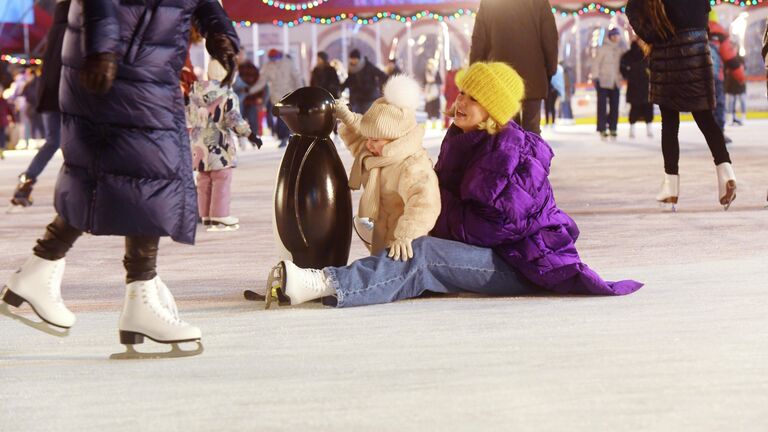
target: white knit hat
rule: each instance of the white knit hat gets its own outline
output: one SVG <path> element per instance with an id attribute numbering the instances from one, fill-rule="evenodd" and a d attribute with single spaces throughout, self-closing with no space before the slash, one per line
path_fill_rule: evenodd
<path id="1" fill-rule="evenodd" d="M 384 96 L 374 102 L 370 109 L 363 116 L 361 122 L 361 134 L 367 138 L 395 140 L 404 136 L 417 126 L 415 112 L 420 100 L 421 87 L 414 79 L 404 75 L 398 75 L 389 79 L 383 90 Z"/>
<path id="2" fill-rule="evenodd" d="M 208 66 L 207 73 L 207 79 L 210 81 L 217 81 L 221 82 L 225 78 L 227 74 L 227 70 L 217 60 L 211 59 Z"/>

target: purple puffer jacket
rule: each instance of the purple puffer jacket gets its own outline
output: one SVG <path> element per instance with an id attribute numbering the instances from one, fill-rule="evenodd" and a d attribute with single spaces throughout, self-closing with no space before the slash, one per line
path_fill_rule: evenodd
<path id="1" fill-rule="evenodd" d="M 432 234 L 437 237 L 492 249 L 523 276 L 538 286 L 559 293 L 606 295 L 626 295 L 639 289 L 644 284 L 634 281 L 607 282 L 580 260 L 575 244 L 579 231 L 574 221 L 556 205 L 548 176 L 553 152 L 547 143 L 537 135 L 526 131 L 513 122 L 494 137 L 483 131 L 464 133 L 454 125 L 450 128 L 443 142 L 439 158 L 435 167 L 441 188 L 442 210 Z"/>

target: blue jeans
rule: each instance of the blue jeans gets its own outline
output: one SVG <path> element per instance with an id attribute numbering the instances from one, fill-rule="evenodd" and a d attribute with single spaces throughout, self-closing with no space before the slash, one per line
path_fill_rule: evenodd
<path id="1" fill-rule="evenodd" d="M 618 87 L 612 88 L 606 88 L 598 87 L 597 90 L 598 95 L 597 102 L 597 132 L 604 132 L 607 126 L 609 131 L 614 132 L 617 130 L 618 119 L 619 115 L 619 108 L 620 90 Z M 608 103 L 610 107 L 609 112 L 606 112 L 606 103 Z"/>
<path id="2" fill-rule="evenodd" d="M 414 257 L 405 262 L 392 260 L 385 250 L 377 255 L 358 260 L 346 267 L 328 267 L 323 270 L 337 292 L 337 307 L 349 307 L 387 303 L 419 296 L 426 291 L 438 293 L 452 293 L 467 292 L 499 296 L 511 296 L 534 292 L 535 287 L 518 276 L 514 269 L 490 249 L 473 246 L 458 242 L 429 237 L 423 237 L 412 242 Z"/>
<path id="3" fill-rule="evenodd" d="M 31 162 L 25 173 L 27 178 L 37 179 L 60 146 L 61 120 L 61 114 L 57 111 L 42 112 L 42 117 L 44 125 L 46 142 L 38 151 Z"/>
<path id="4" fill-rule="evenodd" d="M 746 93 L 739 94 L 727 94 L 728 104 L 728 112 L 731 116 L 732 121 L 735 121 L 737 119 L 736 112 L 737 102 L 740 108 L 741 117 L 746 117 Z"/>

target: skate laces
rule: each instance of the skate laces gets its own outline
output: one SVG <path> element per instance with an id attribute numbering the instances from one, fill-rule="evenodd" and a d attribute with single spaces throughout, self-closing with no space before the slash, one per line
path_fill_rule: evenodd
<path id="1" fill-rule="evenodd" d="M 178 313 L 176 309 L 175 303 L 167 287 L 163 284 L 153 280 L 149 283 L 142 287 L 142 298 L 144 303 L 148 305 L 153 312 L 167 323 L 178 326 L 188 325 L 178 317 Z M 166 291 L 171 300 L 174 310 L 174 312 L 168 308 L 162 298 L 160 292 L 164 290 L 161 287 Z"/>
<path id="2" fill-rule="evenodd" d="M 328 285 L 325 274 L 322 270 L 314 269 L 303 269 L 308 273 L 307 284 L 309 288 L 313 291 L 317 293 L 321 293 L 325 291 Z"/>
<path id="3" fill-rule="evenodd" d="M 174 298 L 172 294 L 166 285 L 162 281 L 159 277 L 156 278 L 157 285 L 158 295 L 161 305 L 165 307 L 171 314 L 175 319 L 180 320 L 179 315 L 178 309 Z"/>
<path id="4" fill-rule="evenodd" d="M 64 304 L 61 292 L 60 286 L 60 282 L 63 277 L 64 266 L 60 263 L 56 263 L 55 267 L 52 270 L 49 275 L 48 286 L 49 294 L 53 301 L 57 303 L 62 305 Z"/>

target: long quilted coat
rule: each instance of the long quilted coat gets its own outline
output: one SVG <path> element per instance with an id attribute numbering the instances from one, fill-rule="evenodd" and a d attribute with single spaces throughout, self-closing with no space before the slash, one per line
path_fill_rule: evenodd
<path id="1" fill-rule="evenodd" d="M 710 6 L 709 0 L 663 0 L 666 13 L 676 32 L 671 38 L 663 39 L 659 33 L 647 24 L 647 7 L 644 0 L 629 0 L 626 7 L 626 14 L 635 31 L 639 37 L 653 46 L 650 58 L 650 69 L 651 101 L 663 108 L 684 112 L 695 111 L 713 111 L 715 106 L 714 72 L 707 31 Z"/>
<path id="2" fill-rule="evenodd" d="M 238 39 L 227 16 L 216 0 L 90 0 L 84 17 L 82 1 L 73 1 L 69 13 L 69 26 L 64 39 L 60 93 L 62 117 L 61 147 L 64 155 L 64 164 L 59 175 L 55 195 L 55 209 L 70 225 L 96 235 L 151 236 L 169 236 L 181 243 L 194 244 L 197 211 L 196 194 L 192 176 L 190 148 L 179 78 L 186 56 L 190 26 L 193 19 L 203 35 L 226 34 L 238 46 Z M 85 57 L 97 53 L 115 53 L 118 59 L 117 77 L 111 90 L 103 97 L 92 94 L 79 84 L 79 73 Z"/>
<path id="3" fill-rule="evenodd" d="M 491 248 L 522 275 L 539 287 L 560 293 L 607 295 L 624 295 L 637 291 L 643 284 L 633 281 L 607 282 L 580 260 L 575 245 L 579 232 L 575 222 L 556 205 L 548 177 L 553 151 L 538 135 L 525 131 L 513 122 L 495 136 L 482 131 L 464 133 L 454 125 L 450 128 L 443 142 L 439 159 L 435 167 L 441 188 L 442 211 L 432 235 L 473 245 Z"/>

